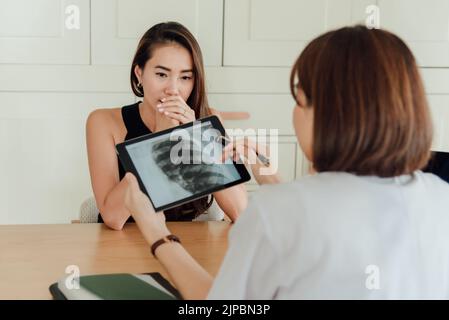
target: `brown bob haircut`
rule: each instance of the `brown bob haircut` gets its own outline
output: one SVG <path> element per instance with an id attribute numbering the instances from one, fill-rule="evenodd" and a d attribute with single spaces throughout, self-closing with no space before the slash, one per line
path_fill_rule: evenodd
<path id="1" fill-rule="evenodd" d="M 211 115 L 205 89 L 205 74 L 203 60 L 201 50 L 199 45 L 195 38 L 188 29 L 181 24 L 176 22 L 164 22 L 155 25 L 145 32 L 140 41 L 133 59 L 130 74 L 131 87 L 134 93 L 138 97 L 144 97 L 143 87 L 137 87 L 138 80 L 134 70 L 137 65 L 143 70 L 147 61 L 151 58 L 155 49 L 161 46 L 173 44 L 177 44 L 188 50 L 191 55 L 193 63 L 194 85 L 192 92 L 186 102 L 195 111 L 196 119 Z"/>
<path id="2" fill-rule="evenodd" d="M 139 43 L 134 57 L 132 63 L 130 75 L 131 87 L 135 95 L 139 97 L 144 97 L 143 87 L 137 85 L 138 80 L 134 70 L 137 65 L 143 70 L 148 60 L 152 58 L 154 50 L 162 46 L 176 44 L 181 46 L 188 50 L 191 55 L 193 63 L 194 85 L 193 89 L 186 103 L 194 110 L 196 119 L 202 118 L 211 114 L 205 89 L 205 74 L 203 60 L 201 50 L 199 45 L 195 38 L 186 27 L 179 23 L 175 22 L 164 22 L 155 25 L 145 32 Z M 207 196 L 171 209 L 163 211 L 167 220 L 190 220 L 205 212 L 211 206 L 213 199 L 213 195 L 209 200 Z"/>
<path id="3" fill-rule="evenodd" d="M 307 100 L 307 107 L 314 107 L 313 140 L 312 162 L 316 171 L 342 171 L 360 175 L 374 175 L 382 177 L 391 177 L 410 173 L 424 167 L 429 160 L 432 135 L 432 126 L 424 89 L 413 54 L 403 41 L 395 35 L 383 30 L 369 29 L 363 26 L 344 28 L 326 33 L 313 40 L 303 51 L 293 66 L 290 78 L 290 88 L 295 101 L 298 88 L 303 90 Z"/>

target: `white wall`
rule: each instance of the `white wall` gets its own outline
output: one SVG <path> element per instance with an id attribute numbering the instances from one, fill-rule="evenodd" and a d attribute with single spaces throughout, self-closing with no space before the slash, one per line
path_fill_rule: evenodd
<path id="1" fill-rule="evenodd" d="M 302 48 L 315 36 L 331 28 L 366 21 L 366 7 L 371 4 L 379 6 L 381 26 L 389 28 L 404 37 L 415 53 L 421 67 L 434 117 L 437 134 L 434 143 L 434 150 L 449 150 L 449 0 L 380 0 L 376 1 L 358 0 L 59 0 L 0 0 L 0 224 L 33 223 L 68 223 L 77 217 L 80 203 L 92 194 L 87 165 L 84 125 L 88 113 L 95 108 L 120 106 L 136 101 L 129 87 L 129 67 L 138 39 L 152 25 L 161 21 L 176 20 L 186 25 L 198 38 L 205 57 L 209 97 L 213 106 L 223 111 L 248 111 L 251 119 L 226 122 L 227 127 L 278 128 L 280 133 L 280 170 L 286 180 L 302 174 L 307 167 L 295 141 L 290 117 L 293 105 L 288 86 L 289 67 Z M 77 29 L 77 12 L 79 8 L 79 29 Z"/>

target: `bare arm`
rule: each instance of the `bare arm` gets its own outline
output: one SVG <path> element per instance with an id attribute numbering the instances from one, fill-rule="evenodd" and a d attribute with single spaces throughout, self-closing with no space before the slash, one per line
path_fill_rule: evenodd
<path id="1" fill-rule="evenodd" d="M 156 255 L 161 264 L 164 266 L 175 286 L 179 291 L 184 299 L 196 299 L 206 299 L 212 285 L 213 277 L 200 265 L 193 258 L 180 244 L 171 241 L 170 243 L 162 245 L 156 250 Z"/>
<path id="2" fill-rule="evenodd" d="M 213 277 L 186 251 L 182 245 L 176 242 L 170 242 L 161 245 L 157 248 L 155 254 L 157 258 L 167 271 L 171 280 L 184 299 L 205 299 L 212 285 Z M 146 230 L 146 228 L 150 228 L 151 224 L 145 221 L 145 217 L 135 217 L 137 223 L 143 234 L 150 246 L 156 241 L 171 233 L 167 230 L 162 233 Z M 164 215 L 160 211 L 157 215 Z M 156 215 L 156 213 L 151 212 L 152 215 Z"/>
<path id="3" fill-rule="evenodd" d="M 217 202 L 220 207 L 229 218 L 234 222 L 239 216 L 246 208 L 248 201 L 247 191 L 245 185 L 241 184 L 215 193 L 213 194 Z"/>
<path id="4" fill-rule="evenodd" d="M 112 116 L 109 110 L 96 110 L 89 115 L 86 126 L 86 137 L 89 168 L 92 186 L 97 205 L 100 211 L 105 224 L 109 227 L 116 230 L 120 230 L 130 215 L 124 204 L 124 199 L 126 184 L 119 180 L 117 157 L 115 150 L 115 142 L 112 133 L 112 129 L 114 125 Z"/>
<path id="5" fill-rule="evenodd" d="M 167 271 L 173 283 L 184 299 L 205 299 L 212 285 L 213 279 L 211 275 L 194 260 L 181 244 L 174 242 L 170 242 L 160 245 L 156 250 L 155 255 L 160 262 Z M 163 212 L 155 212 L 147 196 L 140 191 L 136 178 L 132 174 L 128 173 L 123 180 L 126 190 L 124 203 L 129 209 L 146 241 L 150 246 L 158 240 L 166 236 L 170 233 L 165 223 L 165 217 Z"/>

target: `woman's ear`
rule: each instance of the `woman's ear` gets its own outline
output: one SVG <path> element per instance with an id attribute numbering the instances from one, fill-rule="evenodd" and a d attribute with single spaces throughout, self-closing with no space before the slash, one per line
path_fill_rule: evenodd
<path id="1" fill-rule="evenodd" d="M 142 75 L 142 70 L 137 64 L 134 69 L 134 72 L 137 78 L 139 83 L 141 83 Z"/>
<path id="2" fill-rule="evenodd" d="M 308 106 L 309 103 L 304 91 L 302 89 L 298 89 L 296 100 L 298 108 L 299 107 L 304 107 Z"/>

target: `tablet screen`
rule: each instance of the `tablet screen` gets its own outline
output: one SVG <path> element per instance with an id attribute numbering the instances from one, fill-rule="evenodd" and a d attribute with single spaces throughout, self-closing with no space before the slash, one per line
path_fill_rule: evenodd
<path id="1" fill-rule="evenodd" d="M 126 150 L 155 208 L 162 208 L 167 209 L 170 204 L 179 203 L 192 197 L 237 181 L 241 181 L 242 177 L 231 159 L 227 159 L 223 164 L 221 160 L 223 144 L 221 140 L 216 138 L 221 136 L 220 131 L 213 128 L 211 121 L 197 123 L 184 128 L 133 143 L 125 145 Z"/>

